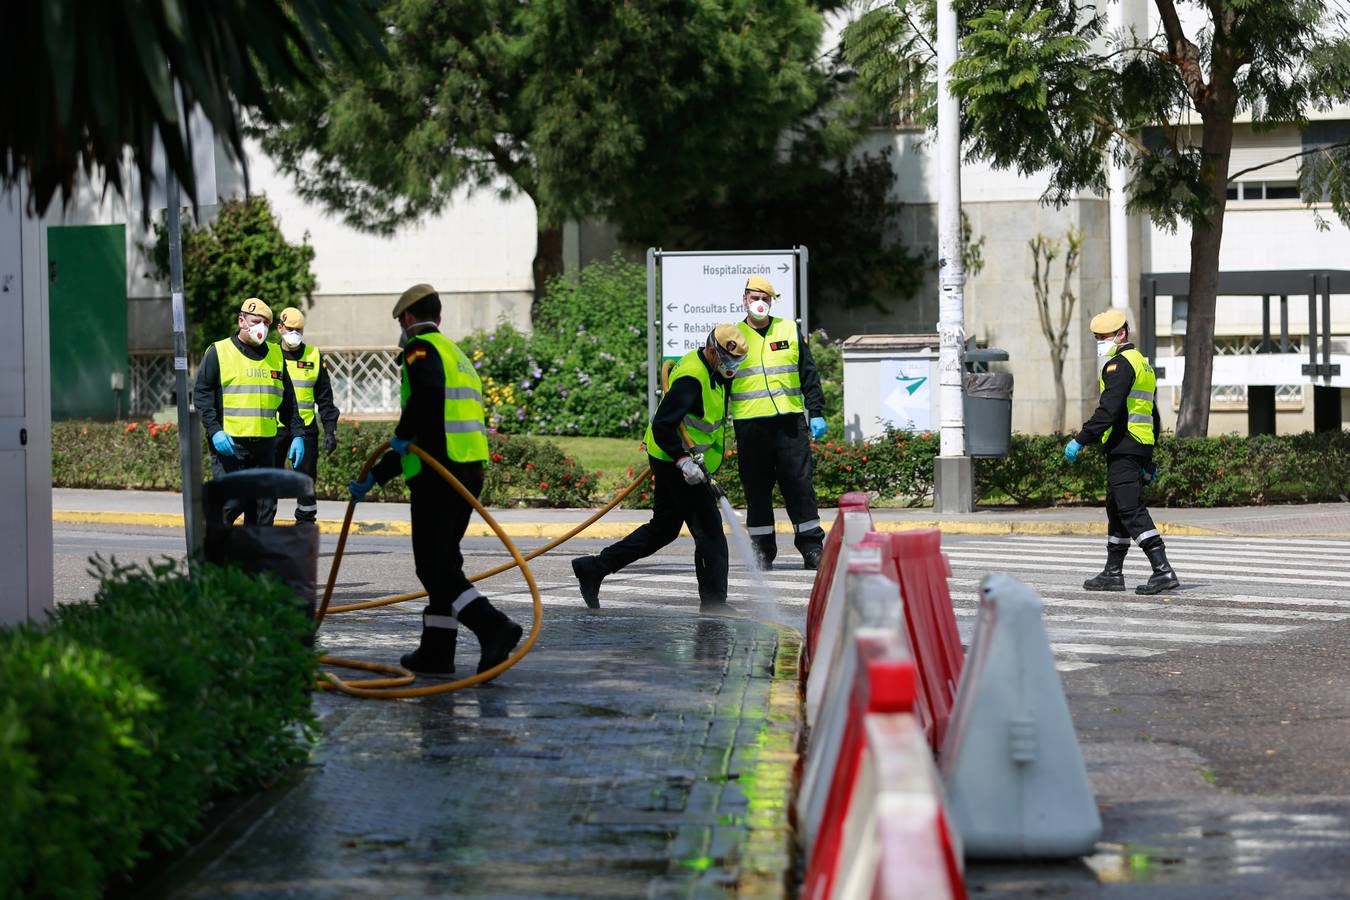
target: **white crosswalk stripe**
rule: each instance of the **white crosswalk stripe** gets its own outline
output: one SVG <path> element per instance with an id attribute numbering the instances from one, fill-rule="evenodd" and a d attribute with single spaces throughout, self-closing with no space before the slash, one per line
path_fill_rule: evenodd
<path id="1" fill-rule="evenodd" d="M 1137 596 L 1132 588 L 1149 577 L 1148 561 L 1135 546 L 1124 564 L 1129 593 L 1097 593 L 1081 590 L 1081 582 L 1101 569 L 1106 541 L 1098 536 L 949 536 L 942 542 L 952 569 L 949 588 L 962 639 L 968 643 L 976 621 L 980 581 L 993 572 L 1009 572 L 1036 590 L 1044 604 L 1044 621 L 1060 671 L 1076 671 L 1116 660 L 1149 658 L 1184 648 L 1269 640 L 1301 628 L 1350 620 L 1350 540 L 1168 537 L 1168 555 L 1182 582 L 1182 590 L 1163 596 Z M 668 609 L 694 612 L 697 608 L 697 579 L 685 556 L 661 556 L 644 561 L 605 579 L 601 591 L 602 609 Z M 802 628 L 815 573 L 797 568 L 777 568 L 764 575 L 769 605 L 760 600 L 755 577 L 734 563 L 729 576 L 729 601 L 746 614 Z M 559 580 L 540 585 L 544 604 L 576 608 L 582 604 L 574 580 Z M 493 595 L 494 599 L 528 601 L 530 596 L 515 585 L 511 593 Z M 1282 589 L 1294 590 L 1301 596 L 1283 596 Z"/>

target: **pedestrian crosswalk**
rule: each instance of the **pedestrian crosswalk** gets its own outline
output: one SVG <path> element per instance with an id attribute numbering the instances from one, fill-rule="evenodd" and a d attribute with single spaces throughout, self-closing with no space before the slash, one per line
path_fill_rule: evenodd
<path id="1" fill-rule="evenodd" d="M 1082 590 L 1081 580 L 1099 571 L 1104 559 L 1104 540 L 1096 537 L 1057 536 L 947 536 L 942 542 L 953 572 L 948 586 L 963 640 L 968 642 L 976 622 L 980 581 L 989 573 L 1007 572 L 1035 589 L 1044 603 L 1044 621 L 1060 671 L 1080 670 L 1114 660 L 1150 657 L 1186 648 L 1268 640 L 1301 628 L 1350 620 L 1350 540 L 1169 537 L 1168 555 L 1182 582 L 1182 589 L 1172 594 L 1145 597 L 1132 594 L 1133 586 L 1147 580 L 1150 567 L 1136 547 L 1124 564 L 1128 593 L 1095 593 Z M 602 609 L 676 609 L 692 612 L 697 608 L 697 581 L 686 556 L 661 554 L 605 579 L 601 592 Z M 749 615 L 802 629 L 815 573 L 791 567 L 796 557 L 763 576 L 763 593 L 754 574 L 734 564 L 729 582 L 729 601 Z M 545 606 L 580 606 L 574 580 L 541 582 Z M 498 599 L 528 601 L 528 593 L 495 594 Z"/>

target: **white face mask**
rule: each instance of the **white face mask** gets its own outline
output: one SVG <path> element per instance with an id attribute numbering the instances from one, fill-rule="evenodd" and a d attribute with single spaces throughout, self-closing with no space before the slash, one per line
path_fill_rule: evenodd
<path id="1" fill-rule="evenodd" d="M 761 320 L 768 318 L 770 314 L 771 305 L 769 301 L 762 299 L 754 299 L 749 302 L 748 308 L 751 318 Z"/>
<path id="2" fill-rule="evenodd" d="M 1118 345 L 1114 339 L 1108 339 L 1106 340 L 1100 340 L 1096 341 L 1097 347 L 1097 354 L 1099 358 L 1104 358 L 1112 356 L 1117 351 Z"/>
<path id="3" fill-rule="evenodd" d="M 303 335 L 301 332 L 292 330 L 281 335 L 281 340 L 286 347 L 293 349 L 299 346 L 303 341 Z"/>
<path id="4" fill-rule="evenodd" d="M 243 335 L 248 342 L 255 346 L 261 345 L 265 341 L 270 327 L 264 322 L 259 323 L 245 327 Z"/>

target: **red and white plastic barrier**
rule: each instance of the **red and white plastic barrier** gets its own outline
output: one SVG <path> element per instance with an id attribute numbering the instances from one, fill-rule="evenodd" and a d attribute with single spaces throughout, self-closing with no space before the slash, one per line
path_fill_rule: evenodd
<path id="1" fill-rule="evenodd" d="M 826 798 L 807 844 L 808 862 L 801 897 L 815 900 L 838 897 L 965 898 L 958 844 L 947 826 L 939 780 L 921 728 L 911 713 L 915 682 L 914 664 L 898 634 L 891 628 L 859 628 L 854 637 L 855 672 L 845 725 L 827 782 L 814 790 Z"/>

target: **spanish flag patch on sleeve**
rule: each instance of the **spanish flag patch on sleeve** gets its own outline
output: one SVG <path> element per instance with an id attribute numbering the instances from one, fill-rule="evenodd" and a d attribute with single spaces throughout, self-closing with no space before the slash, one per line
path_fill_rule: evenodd
<path id="1" fill-rule="evenodd" d="M 416 348 L 407 352 L 406 357 L 406 362 L 410 364 L 427 356 L 428 352 L 426 348 Z"/>
<path id="2" fill-rule="evenodd" d="M 1117 368 L 1117 363 L 1112 363 L 1107 365 L 1104 371 L 1107 373 L 1113 372 Z"/>

